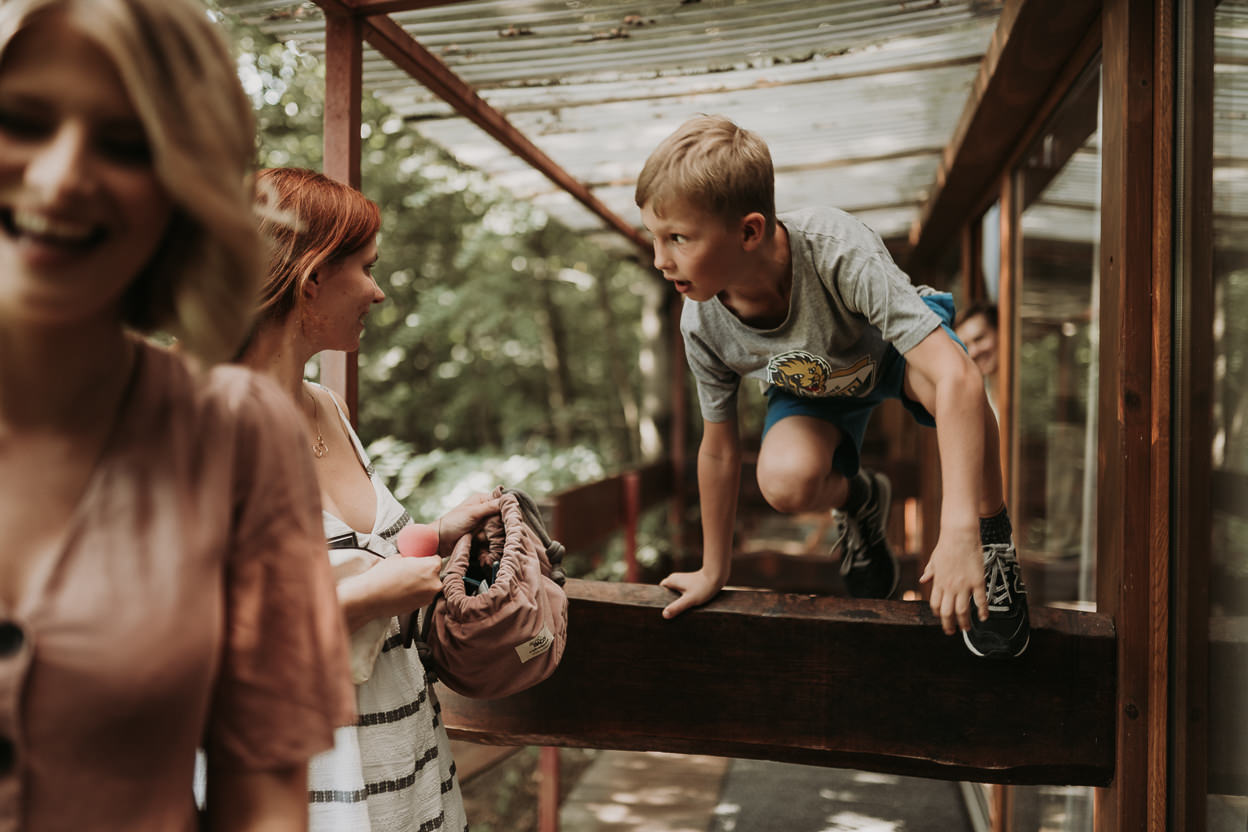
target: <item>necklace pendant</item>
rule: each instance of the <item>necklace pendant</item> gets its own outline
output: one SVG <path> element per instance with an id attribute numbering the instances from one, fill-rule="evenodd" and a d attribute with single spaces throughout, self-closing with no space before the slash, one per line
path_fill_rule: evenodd
<path id="1" fill-rule="evenodd" d="M 322 436 L 318 435 L 316 441 L 312 447 L 312 451 L 315 457 L 319 459 L 324 457 L 327 453 L 327 446 L 323 440 Z"/>

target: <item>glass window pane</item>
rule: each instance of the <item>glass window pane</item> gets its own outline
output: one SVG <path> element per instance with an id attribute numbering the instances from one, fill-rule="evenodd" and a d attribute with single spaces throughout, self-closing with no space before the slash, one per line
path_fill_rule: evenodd
<path id="1" fill-rule="evenodd" d="M 1020 267 L 1015 282 L 1015 466 L 1018 484 L 1014 509 L 1015 533 L 1032 605 L 1061 603 L 1094 610 L 1097 339 L 1101 172 L 1101 106 L 1099 60 L 1080 77 L 1014 171 L 1018 203 Z M 1039 786 L 1013 788 L 1010 803 L 1013 832 L 1091 832 L 1094 790 L 1085 787 Z"/>
<path id="2" fill-rule="evenodd" d="M 1100 206 L 1100 64 L 1084 74 L 1029 150 L 1016 173 L 1020 202 L 1021 267 L 1017 289 L 1015 430 L 1017 438 L 1016 539 L 1028 571 L 1031 603 L 1091 602 L 1095 596 L 1092 580 L 1095 573 L 1096 348 Z"/>
<path id="3" fill-rule="evenodd" d="M 1213 270 L 1214 292 L 1212 543 L 1209 596 L 1211 637 L 1209 689 L 1214 722 L 1210 725 L 1208 830 L 1244 830 L 1248 812 L 1248 642 L 1248 501 L 1248 302 L 1248 0 L 1223 0 L 1214 12 L 1213 139 Z"/>

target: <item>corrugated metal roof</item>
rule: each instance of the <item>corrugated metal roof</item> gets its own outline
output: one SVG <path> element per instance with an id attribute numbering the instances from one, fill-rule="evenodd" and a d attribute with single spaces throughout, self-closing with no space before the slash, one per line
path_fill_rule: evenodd
<path id="1" fill-rule="evenodd" d="M 477 0 L 391 15 L 405 30 L 475 89 L 477 93 L 626 222 L 641 224 L 631 196 L 636 174 L 657 142 L 694 113 L 720 113 L 761 134 L 769 142 L 777 172 L 777 205 L 781 210 L 816 204 L 832 204 L 858 214 L 886 238 L 906 235 L 935 177 L 940 153 L 953 133 L 1000 11 L 1001 0 L 671 0 L 622 3 L 614 0 Z M 365 85 L 432 141 L 575 229 L 603 229 L 601 220 L 371 49 L 365 49 Z M 222 8 L 312 52 L 323 51 L 323 19 L 315 4 L 273 0 L 218 0 Z"/>

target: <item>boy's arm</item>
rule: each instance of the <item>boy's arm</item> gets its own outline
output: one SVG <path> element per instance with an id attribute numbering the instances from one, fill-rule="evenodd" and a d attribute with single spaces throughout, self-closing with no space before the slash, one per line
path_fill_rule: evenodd
<path id="1" fill-rule="evenodd" d="M 663 618 L 671 618 L 690 608 L 706 603 L 726 584 L 730 572 L 732 552 L 732 541 L 741 466 L 741 454 L 737 420 L 733 418 L 725 422 L 704 422 L 704 433 L 699 447 L 697 468 L 703 535 L 703 561 L 701 569 L 695 572 L 673 573 L 660 582 L 661 586 L 680 593 L 680 597 L 669 604 L 663 611 Z"/>
<path id="2" fill-rule="evenodd" d="M 930 603 L 947 634 L 970 629 L 970 602 L 973 597 L 981 618 L 986 620 L 988 611 L 979 530 L 979 515 L 984 475 L 986 398 L 981 373 L 940 327 L 904 355 L 907 362 L 906 391 L 929 409 L 935 419 L 942 474 L 942 506 L 938 541 L 920 581 L 932 581 Z"/>

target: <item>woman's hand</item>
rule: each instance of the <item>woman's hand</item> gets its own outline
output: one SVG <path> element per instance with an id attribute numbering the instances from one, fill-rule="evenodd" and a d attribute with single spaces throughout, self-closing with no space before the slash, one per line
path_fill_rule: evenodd
<path id="1" fill-rule="evenodd" d="M 439 534 L 439 555 L 449 555 L 452 547 L 464 535 L 476 532 L 490 516 L 498 514 L 500 510 L 499 499 L 489 494 L 474 494 L 444 514 L 436 523 Z"/>
<path id="2" fill-rule="evenodd" d="M 338 597 L 346 619 L 349 633 L 355 631 L 371 620 L 405 614 L 429 604 L 441 589 L 440 571 L 442 559 L 435 557 L 402 557 L 397 554 L 381 560 L 367 571 L 338 582 Z"/>

